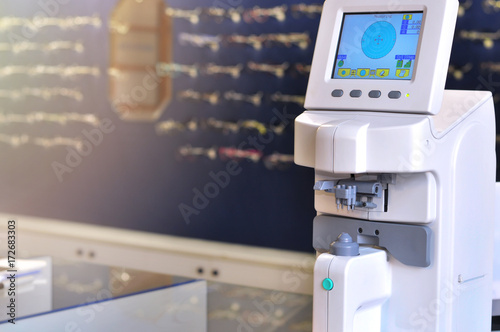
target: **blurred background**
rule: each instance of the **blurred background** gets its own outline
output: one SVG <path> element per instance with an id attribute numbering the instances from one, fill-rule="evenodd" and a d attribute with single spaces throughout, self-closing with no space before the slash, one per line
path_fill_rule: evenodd
<path id="1" fill-rule="evenodd" d="M 28 215 L 233 243 L 312 252 L 313 171 L 293 164 L 293 118 L 301 113 L 323 2 L 311 0 L 169 0 L 85 0 L 4 0 L 0 5 L 0 211 L 14 216 Z M 497 107 L 500 99 L 500 1 L 488 0 L 461 1 L 447 84 L 449 89 L 490 90 L 494 95 Z"/>

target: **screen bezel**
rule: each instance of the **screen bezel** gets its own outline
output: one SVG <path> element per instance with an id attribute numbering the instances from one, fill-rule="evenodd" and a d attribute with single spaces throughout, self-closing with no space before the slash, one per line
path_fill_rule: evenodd
<path id="1" fill-rule="evenodd" d="M 334 59 L 333 64 L 331 79 L 343 79 L 341 80 L 352 79 L 360 80 L 364 78 L 354 78 L 348 77 L 338 78 L 334 77 L 335 75 L 336 65 L 338 61 L 338 57 L 342 41 L 346 16 L 351 15 L 395 15 L 418 14 L 422 14 L 422 19 L 421 28 L 423 24 L 423 19 L 424 13 L 421 9 L 421 11 L 413 11 L 373 12 L 364 12 L 348 13 L 344 12 L 343 15 L 340 31 L 339 33 L 337 47 Z M 419 55 L 421 36 L 420 31 L 418 35 L 418 40 L 416 45 L 415 58 L 413 62 L 412 73 L 411 77 L 407 78 L 391 78 L 387 79 L 373 78 L 366 78 L 369 80 L 384 80 L 405 81 L 412 80 L 414 76 Z"/>
<path id="2" fill-rule="evenodd" d="M 458 8 L 458 1 L 454 0 L 437 1 L 433 0 L 411 0 L 406 4 L 390 5 L 384 0 L 356 0 L 356 6 L 349 0 L 327 0 L 324 5 L 306 96 L 305 107 L 310 110 L 351 110 L 430 114 L 438 113 L 442 102 Z M 416 12 L 423 12 L 422 24 L 417 52 L 418 56 L 415 63 L 412 80 L 336 79 L 331 77 L 337 52 L 339 39 L 344 13 L 403 12 Z M 395 90 L 401 92 L 402 98 L 388 100 L 388 93 Z M 370 98 L 367 93 L 372 90 L 381 91 L 382 98 Z M 349 92 L 354 90 L 362 90 L 362 96 L 358 98 L 349 98 Z M 339 98 L 332 97 L 332 91 L 340 88 L 345 93 Z"/>

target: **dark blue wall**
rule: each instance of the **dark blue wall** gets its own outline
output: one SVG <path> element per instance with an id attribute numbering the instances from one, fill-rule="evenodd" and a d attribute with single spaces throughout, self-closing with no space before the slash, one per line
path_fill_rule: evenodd
<path id="1" fill-rule="evenodd" d="M 182 236 L 311 252 L 313 205 L 313 171 L 287 163 L 274 168 L 265 163 L 265 157 L 276 152 L 287 155 L 293 154 L 293 116 L 304 111 L 298 103 L 273 101 L 271 97 L 276 91 L 288 95 L 305 95 L 308 77 L 296 69 L 295 64 L 310 65 L 320 15 L 293 15 L 291 6 L 300 3 L 314 4 L 312 0 L 232 0 L 215 2 L 196 0 L 176 0 L 167 2 L 170 7 L 188 9 L 210 7 L 215 4 L 229 4 L 248 9 L 257 6 L 268 8 L 286 3 L 289 9 L 283 23 L 271 17 L 263 23 L 245 22 L 235 23 L 228 19 L 219 22 L 207 16 L 195 25 L 183 19 L 174 19 L 173 34 L 174 63 L 204 66 L 209 63 L 232 65 L 251 62 L 274 64 L 290 63 L 290 67 L 282 78 L 244 68 L 240 77 L 199 75 L 196 79 L 182 74 L 173 79 L 173 99 L 157 122 L 123 122 L 111 107 L 108 95 L 109 88 L 108 73 L 110 54 L 108 20 L 117 1 L 77 0 L 57 6 L 54 16 L 62 18 L 73 16 L 96 16 L 102 19 L 102 27 L 89 26 L 66 30 L 56 27 L 41 28 L 29 41 L 43 43 L 59 40 L 81 41 L 85 47 L 84 52 L 60 51 L 0 52 L 0 66 L 72 65 L 97 66 L 100 70 L 100 76 L 63 77 L 52 75 L 14 75 L 0 76 L 0 90 L 18 90 L 28 87 L 64 87 L 80 90 L 83 96 L 81 101 L 65 97 L 47 99 L 28 97 L 21 99 L 0 98 L 0 113 L 28 114 L 36 112 L 57 113 L 93 113 L 101 119 L 109 119 L 112 128 L 86 157 L 74 161 L 76 166 L 58 178 L 54 169 L 54 162 L 66 165 L 70 149 L 63 145 L 49 148 L 33 144 L 37 137 L 54 137 L 85 138 L 84 133 L 94 129 L 91 125 L 83 123 L 0 123 L 0 210 L 14 215 L 31 215 Z M 491 89 L 500 98 L 500 73 L 485 69 L 485 63 L 499 61 L 500 39 L 491 44 L 467 39 L 462 31 L 494 32 L 500 29 L 500 14 L 479 1 L 469 1 L 465 6 L 465 15 L 459 17 L 451 64 L 456 70 L 449 76 L 448 87 L 460 89 Z M 223 43 L 218 51 L 181 44 L 178 36 L 182 32 L 222 36 L 278 33 L 309 32 L 310 42 L 306 48 L 270 43 L 258 51 L 250 46 Z M 243 119 L 257 120 L 265 125 L 283 123 L 284 133 L 262 136 L 254 129 L 243 129 L 237 133 L 224 132 L 208 127 L 162 135 L 157 134 L 154 127 L 161 121 L 171 120 L 186 122 L 195 118 L 202 122 L 209 118 L 236 122 Z M 262 158 L 257 162 L 223 157 L 219 154 L 215 160 L 205 157 L 182 158 L 178 148 L 189 144 L 194 147 L 236 147 L 247 141 L 247 150 L 253 139 L 258 141 L 252 145 Z M 179 98 L 179 93 L 185 89 L 207 92 L 232 90 L 250 95 L 262 91 L 263 97 L 261 106 L 221 99 L 217 105 Z M 42 10 L 36 0 L 22 1 L 9 0 L 0 2 L 0 12 L 3 18 L 16 16 L 31 18 Z M 0 43 L 10 43 L 13 35 L 23 35 L 21 26 L 0 31 Z M 30 142 L 17 147 L 8 142 L 13 136 L 28 135 Z M 207 188 L 212 197 L 206 200 L 196 195 Z M 212 174 L 218 174 L 222 184 L 217 185 Z M 227 172 L 228 168 L 233 172 L 227 177 L 219 172 Z M 179 207 L 190 217 L 183 216 Z"/>

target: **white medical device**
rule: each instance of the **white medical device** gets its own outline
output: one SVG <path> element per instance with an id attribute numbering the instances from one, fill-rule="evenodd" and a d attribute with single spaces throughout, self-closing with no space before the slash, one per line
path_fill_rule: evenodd
<path id="1" fill-rule="evenodd" d="M 307 110 L 296 119 L 295 136 L 295 163 L 315 169 L 315 208 L 318 214 L 313 225 L 313 245 L 318 253 L 315 269 L 313 332 L 393 332 L 397 331 L 482 332 L 491 330 L 493 235 L 495 188 L 495 123 L 492 97 L 490 92 L 444 90 L 458 6 L 457 0 L 406 0 L 395 2 L 376 0 L 327 0 L 324 5 L 305 103 Z"/>

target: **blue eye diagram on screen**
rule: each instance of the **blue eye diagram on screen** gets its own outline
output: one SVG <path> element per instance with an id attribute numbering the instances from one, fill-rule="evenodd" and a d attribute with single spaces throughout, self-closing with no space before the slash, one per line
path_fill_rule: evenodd
<path id="1" fill-rule="evenodd" d="M 406 12 L 402 13 L 378 13 L 344 14 L 344 17 L 338 49 L 333 71 L 332 78 L 339 79 L 374 79 L 409 80 L 413 77 L 413 73 L 423 16 L 423 12 Z"/>
<path id="2" fill-rule="evenodd" d="M 393 48 L 396 42 L 396 31 L 393 25 L 385 21 L 379 21 L 369 26 L 366 30 L 362 38 L 361 42 L 361 46 L 364 54 L 368 57 L 372 59 L 378 59 L 383 57 L 387 55 Z"/>

